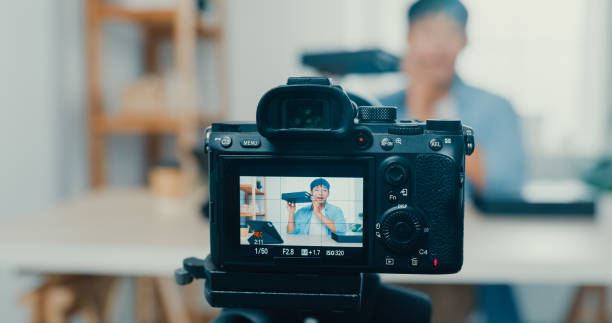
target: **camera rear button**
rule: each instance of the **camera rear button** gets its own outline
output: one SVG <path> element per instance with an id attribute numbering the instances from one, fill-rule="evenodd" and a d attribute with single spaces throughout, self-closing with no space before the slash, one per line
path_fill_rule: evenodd
<path id="1" fill-rule="evenodd" d="M 394 146 L 393 139 L 389 138 L 390 137 L 386 137 L 382 139 L 380 143 L 381 147 L 385 150 L 391 150 Z"/>
<path id="2" fill-rule="evenodd" d="M 232 145 L 232 141 L 231 137 L 227 136 L 223 136 L 221 140 L 221 146 L 225 148 L 227 148 L 231 146 Z"/>
<path id="3" fill-rule="evenodd" d="M 258 139 L 242 139 L 240 143 L 242 147 L 247 148 L 256 148 L 260 146 L 261 144 L 260 140 Z"/>
<path id="4" fill-rule="evenodd" d="M 411 266 L 416 267 L 419 265 L 419 261 L 418 258 L 414 257 L 412 257 L 411 260 Z"/>
<path id="5" fill-rule="evenodd" d="M 439 139 L 435 138 L 434 138 L 430 140 L 429 145 L 430 148 L 435 151 L 438 151 L 442 149 L 442 143 Z"/>
<path id="6" fill-rule="evenodd" d="M 385 265 L 390 266 L 394 266 L 395 264 L 395 259 L 390 257 L 386 257 L 385 260 Z"/>
<path id="7" fill-rule="evenodd" d="M 389 203 L 393 204 L 398 202 L 398 196 L 393 191 L 389 191 L 388 194 L 388 199 Z"/>

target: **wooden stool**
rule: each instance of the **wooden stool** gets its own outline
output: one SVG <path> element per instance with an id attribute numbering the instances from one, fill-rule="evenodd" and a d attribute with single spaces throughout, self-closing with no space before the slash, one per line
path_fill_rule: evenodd
<path id="1" fill-rule="evenodd" d="M 21 297 L 20 301 L 30 307 L 31 314 L 30 321 L 34 323 L 60 323 L 69 322 L 76 314 L 83 314 L 86 322 L 97 323 L 116 321 L 113 317 L 114 308 L 119 278 L 110 276 L 72 275 L 46 275 L 41 286 Z M 200 306 L 204 303 L 202 285 L 194 283 L 189 286 L 179 287 L 172 278 L 164 277 L 136 277 L 135 282 L 135 321 L 144 323 L 165 322 L 174 323 L 205 322 L 212 321 L 218 314 L 218 310 L 202 311 Z"/>
<path id="2" fill-rule="evenodd" d="M 609 316 L 607 287 L 603 286 L 580 286 L 577 291 L 570 310 L 567 316 L 566 322 L 569 323 L 585 322 L 608 323 L 612 322 L 612 318 Z M 596 303 L 595 307 L 592 303 Z"/>
<path id="3" fill-rule="evenodd" d="M 69 275 L 46 275 L 42 285 L 33 291 L 29 292 L 21 297 L 21 302 L 28 305 L 31 310 L 31 322 L 43 323 L 47 322 L 54 323 L 69 322 L 70 318 L 78 313 L 84 314 L 87 321 L 94 323 L 111 321 L 112 300 L 116 284 L 116 278 L 103 276 Z"/>

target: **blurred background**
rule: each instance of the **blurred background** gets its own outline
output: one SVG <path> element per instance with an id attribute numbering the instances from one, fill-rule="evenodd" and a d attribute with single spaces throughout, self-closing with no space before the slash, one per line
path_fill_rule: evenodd
<path id="1" fill-rule="evenodd" d="M 291 1 L 283 0 L 66 0 L 58 1 L 6 1 L 0 4 L 0 26 L 3 42 L 0 54 L 0 203 L 0 319 L 19 323 L 27 321 L 208 321 L 218 312 L 206 306 L 201 285 L 178 289 L 170 276 L 185 256 L 206 256 L 208 245 L 208 224 L 201 208 L 207 200 L 206 163 L 201 157 L 202 130 L 212 122 L 226 120 L 254 121 L 257 101 L 270 88 L 285 83 L 288 76 L 328 74 L 323 70 L 303 64 L 304 53 L 381 49 L 400 60 L 407 48 L 407 9 L 413 0 L 332 0 Z M 611 322 L 612 256 L 608 248 L 612 243 L 612 171 L 610 135 L 612 123 L 612 67 L 611 4 L 608 0 L 564 1 L 553 0 L 497 2 L 482 0 L 464 0 L 470 16 L 467 26 L 468 44 L 457 60 L 457 73 L 468 83 L 504 97 L 512 103 L 519 118 L 529 180 L 519 201 L 486 201 L 466 208 L 466 258 L 462 274 L 440 278 L 384 276 L 387 281 L 429 292 L 434 303 L 434 322 Z M 366 96 L 381 97 L 407 87 L 402 72 L 330 75 L 347 89 Z M 478 259 L 480 249 L 499 255 L 494 259 Z"/>

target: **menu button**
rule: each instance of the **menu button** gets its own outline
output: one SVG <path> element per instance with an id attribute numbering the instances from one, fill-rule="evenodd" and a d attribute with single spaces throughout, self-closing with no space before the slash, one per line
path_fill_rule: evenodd
<path id="1" fill-rule="evenodd" d="M 256 148 L 260 146 L 261 145 L 261 141 L 258 139 L 242 139 L 241 142 L 241 146 L 245 148 Z"/>

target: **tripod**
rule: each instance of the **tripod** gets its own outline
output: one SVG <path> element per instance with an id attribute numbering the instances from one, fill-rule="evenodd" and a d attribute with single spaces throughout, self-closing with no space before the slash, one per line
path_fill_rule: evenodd
<path id="1" fill-rule="evenodd" d="M 320 323 L 329 322 L 396 322 L 429 323 L 431 316 L 431 304 L 427 295 L 411 290 L 382 284 L 377 274 L 359 274 L 343 276 L 333 275 L 298 275 L 262 273 L 230 273 L 218 270 L 208 256 L 206 259 L 188 258 L 184 260 L 183 267 L 174 272 L 176 280 L 181 286 L 190 283 L 194 278 L 206 279 L 205 294 L 208 301 L 212 306 L 225 308 L 214 322 L 221 323 L 248 323 L 304 322 L 309 317 Z"/>

